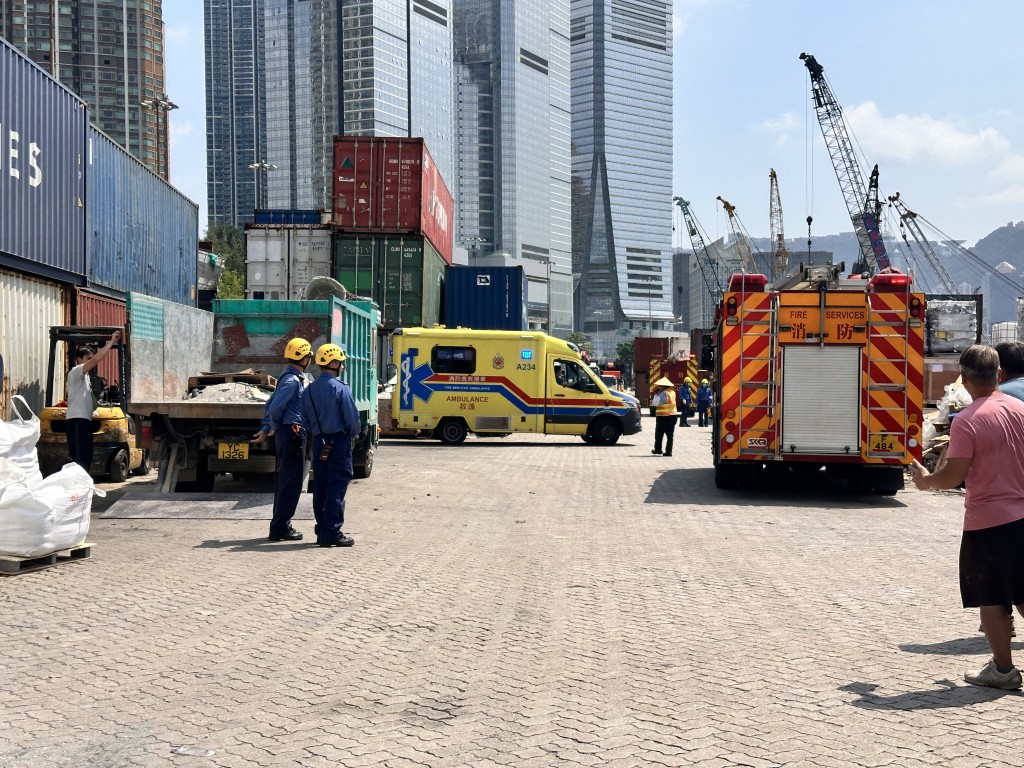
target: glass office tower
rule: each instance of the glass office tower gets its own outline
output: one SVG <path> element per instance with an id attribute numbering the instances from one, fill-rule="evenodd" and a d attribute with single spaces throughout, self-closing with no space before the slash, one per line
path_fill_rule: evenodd
<path id="1" fill-rule="evenodd" d="M 457 199 L 459 213 L 458 240 L 478 263 L 522 264 L 529 279 L 530 324 L 564 336 L 572 331 L 571 206 L 570 177 L 569 0 L 523 0 L 513 3 L 496 0 L 455 0 L 459 151 Z"/>
<path id="2" fill-rule="evenodd" d="M 661 329 L 674 319 L 671 243 L 672 221 L 672 8 L 668 0 L 649 0 L 641 5 L 601 0 L 572 0 L 572 164 L 574 212 L 572 253 L 580 276 L 576 300 L 578 329 L 591 336 L 601 359 L 613 357 L 616 345 L 642 329 Z"/>

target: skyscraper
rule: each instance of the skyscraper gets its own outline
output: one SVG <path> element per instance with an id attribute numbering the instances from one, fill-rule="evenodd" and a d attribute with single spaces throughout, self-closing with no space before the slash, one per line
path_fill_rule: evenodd
<path id="1" fill-rule="evenodd" d="M 530 281 L 529 297 L 531 324 L 566 336 L 572 330 L 570 106 L 569 87 L 569 0 L 521 0 L 513 4 L 499 0 L 455 0 L 459 153 L 457 190 L 458 230 L 457 241 L 469 248 L 475 261 L 522 264 Z"/>
<path id="2" fill-rule="evenodd" d="M 0 0 L 0 34 L 88 103 L 91 122 L 124 147 L 153 171 L 167 179 L 169 171 L 168 112 L 176 107 L 165 92 L 164 40 L 161 0 L 64 0 L 59 3 L 31 3 Z"/>
<path id="3" fill-rule="evenodd" d="M 673 319 L 671 242 L 672 174 L 672 69 L 671 4 L 666 0 L 649 0 L 641 5 L 602 0 L 572 0 L 573 216 L 573 256 L 581 277 L 576 298 L 577 328 L 592 337 L 599 357 L 613 357 L 623 329 L 661 328 Z"/>
<path id="4" fill-rule="evenodd" d="M 208 207 L 209 223 L 239 226 L 252 220 L 252 211 L 265 200 L 264 190 L 270 172 L 265 154 L 266 138 L 262 100 L 265 90 L 262 56 L 263 42 L 263 0 L 204 0 L 206 67 L 206 132 Z"/>
<path id="5" fill-rule="evenodd" d="M 224 87 L 234 82 L 234 95 L 221 94 L 225 126 L 233 125 L 244 140 L 221 151 L 238 155 L 234 162 L 223 161 L 224 173 L 241 167 L 231 184 L 245 220 L 255 203 L 270 208 L 330 208 L 333 135 L 423 136 L 449 187 L 454 187 L 454 84 L 452 72 L 453 40 L 451 0 L 207 0 L 207 78 L 221 81 Z M 217 192 L 226 197 L 223 172 L 209 177 L 211 221 Z M 232 56 L 236 62 L 217 59 L 224 36 L 233 36 Z M 244 133 L 238 123 L 243 118 L 256 127 Z M 247 174 L 257 194 L 246 195 Z M 208 115 L 208 137 L 216 133 L 209 124 L 216 117 Z M 251 48 L 254 74 L 250 74 L 248 52 Z M 247 171 L 250 162 L 260 167 Z"/>

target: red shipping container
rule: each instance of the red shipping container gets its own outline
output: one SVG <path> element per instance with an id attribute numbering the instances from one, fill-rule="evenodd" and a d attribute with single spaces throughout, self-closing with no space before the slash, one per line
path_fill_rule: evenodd
<path id="1" fill-rule="evenodd" d="M 94 327 L 118 327 L 124 329 L 127 323 L 126 305 L 124 299 L 116 299 L 82 290 L 75 289 L 74 325 Z M 94 373 L 104 378 L 109 386 L 120 381 L 117 354 L 111 353 L 100 362 Z M 75 353 L 69 350 L 69 357 Z"/>
<path id="2" fill-rule="evenodd" d="M 333 222 L 343 233 L 412 234 L 425 236 L 448 265 L 452 264 L 454 212 L 453 199 L 422 138 L 389 137 L 335 136 L 334 144 Z"/>

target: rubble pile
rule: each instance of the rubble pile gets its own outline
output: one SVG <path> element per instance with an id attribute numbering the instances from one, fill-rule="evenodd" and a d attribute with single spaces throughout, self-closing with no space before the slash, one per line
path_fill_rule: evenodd
<path id="1" fill-rule="evenodd" d="M 210 385 L 200 388 L 193 388 L 184 399 L 202 402 L 241 403 L 266 403 L 272 395 L 272 391 L 246 383 L 232 382 Z"/>

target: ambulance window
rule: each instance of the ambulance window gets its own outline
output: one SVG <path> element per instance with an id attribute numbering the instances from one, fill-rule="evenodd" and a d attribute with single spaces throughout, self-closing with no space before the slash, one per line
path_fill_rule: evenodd
<path id="1" fill-rule="evenodd" d="M 448 347 L 436 346 L 432 349 L 431 358 L 431 368 L 436 373 L 474 374 L 476 369 L 476 350 L 471 347 Z"/>

